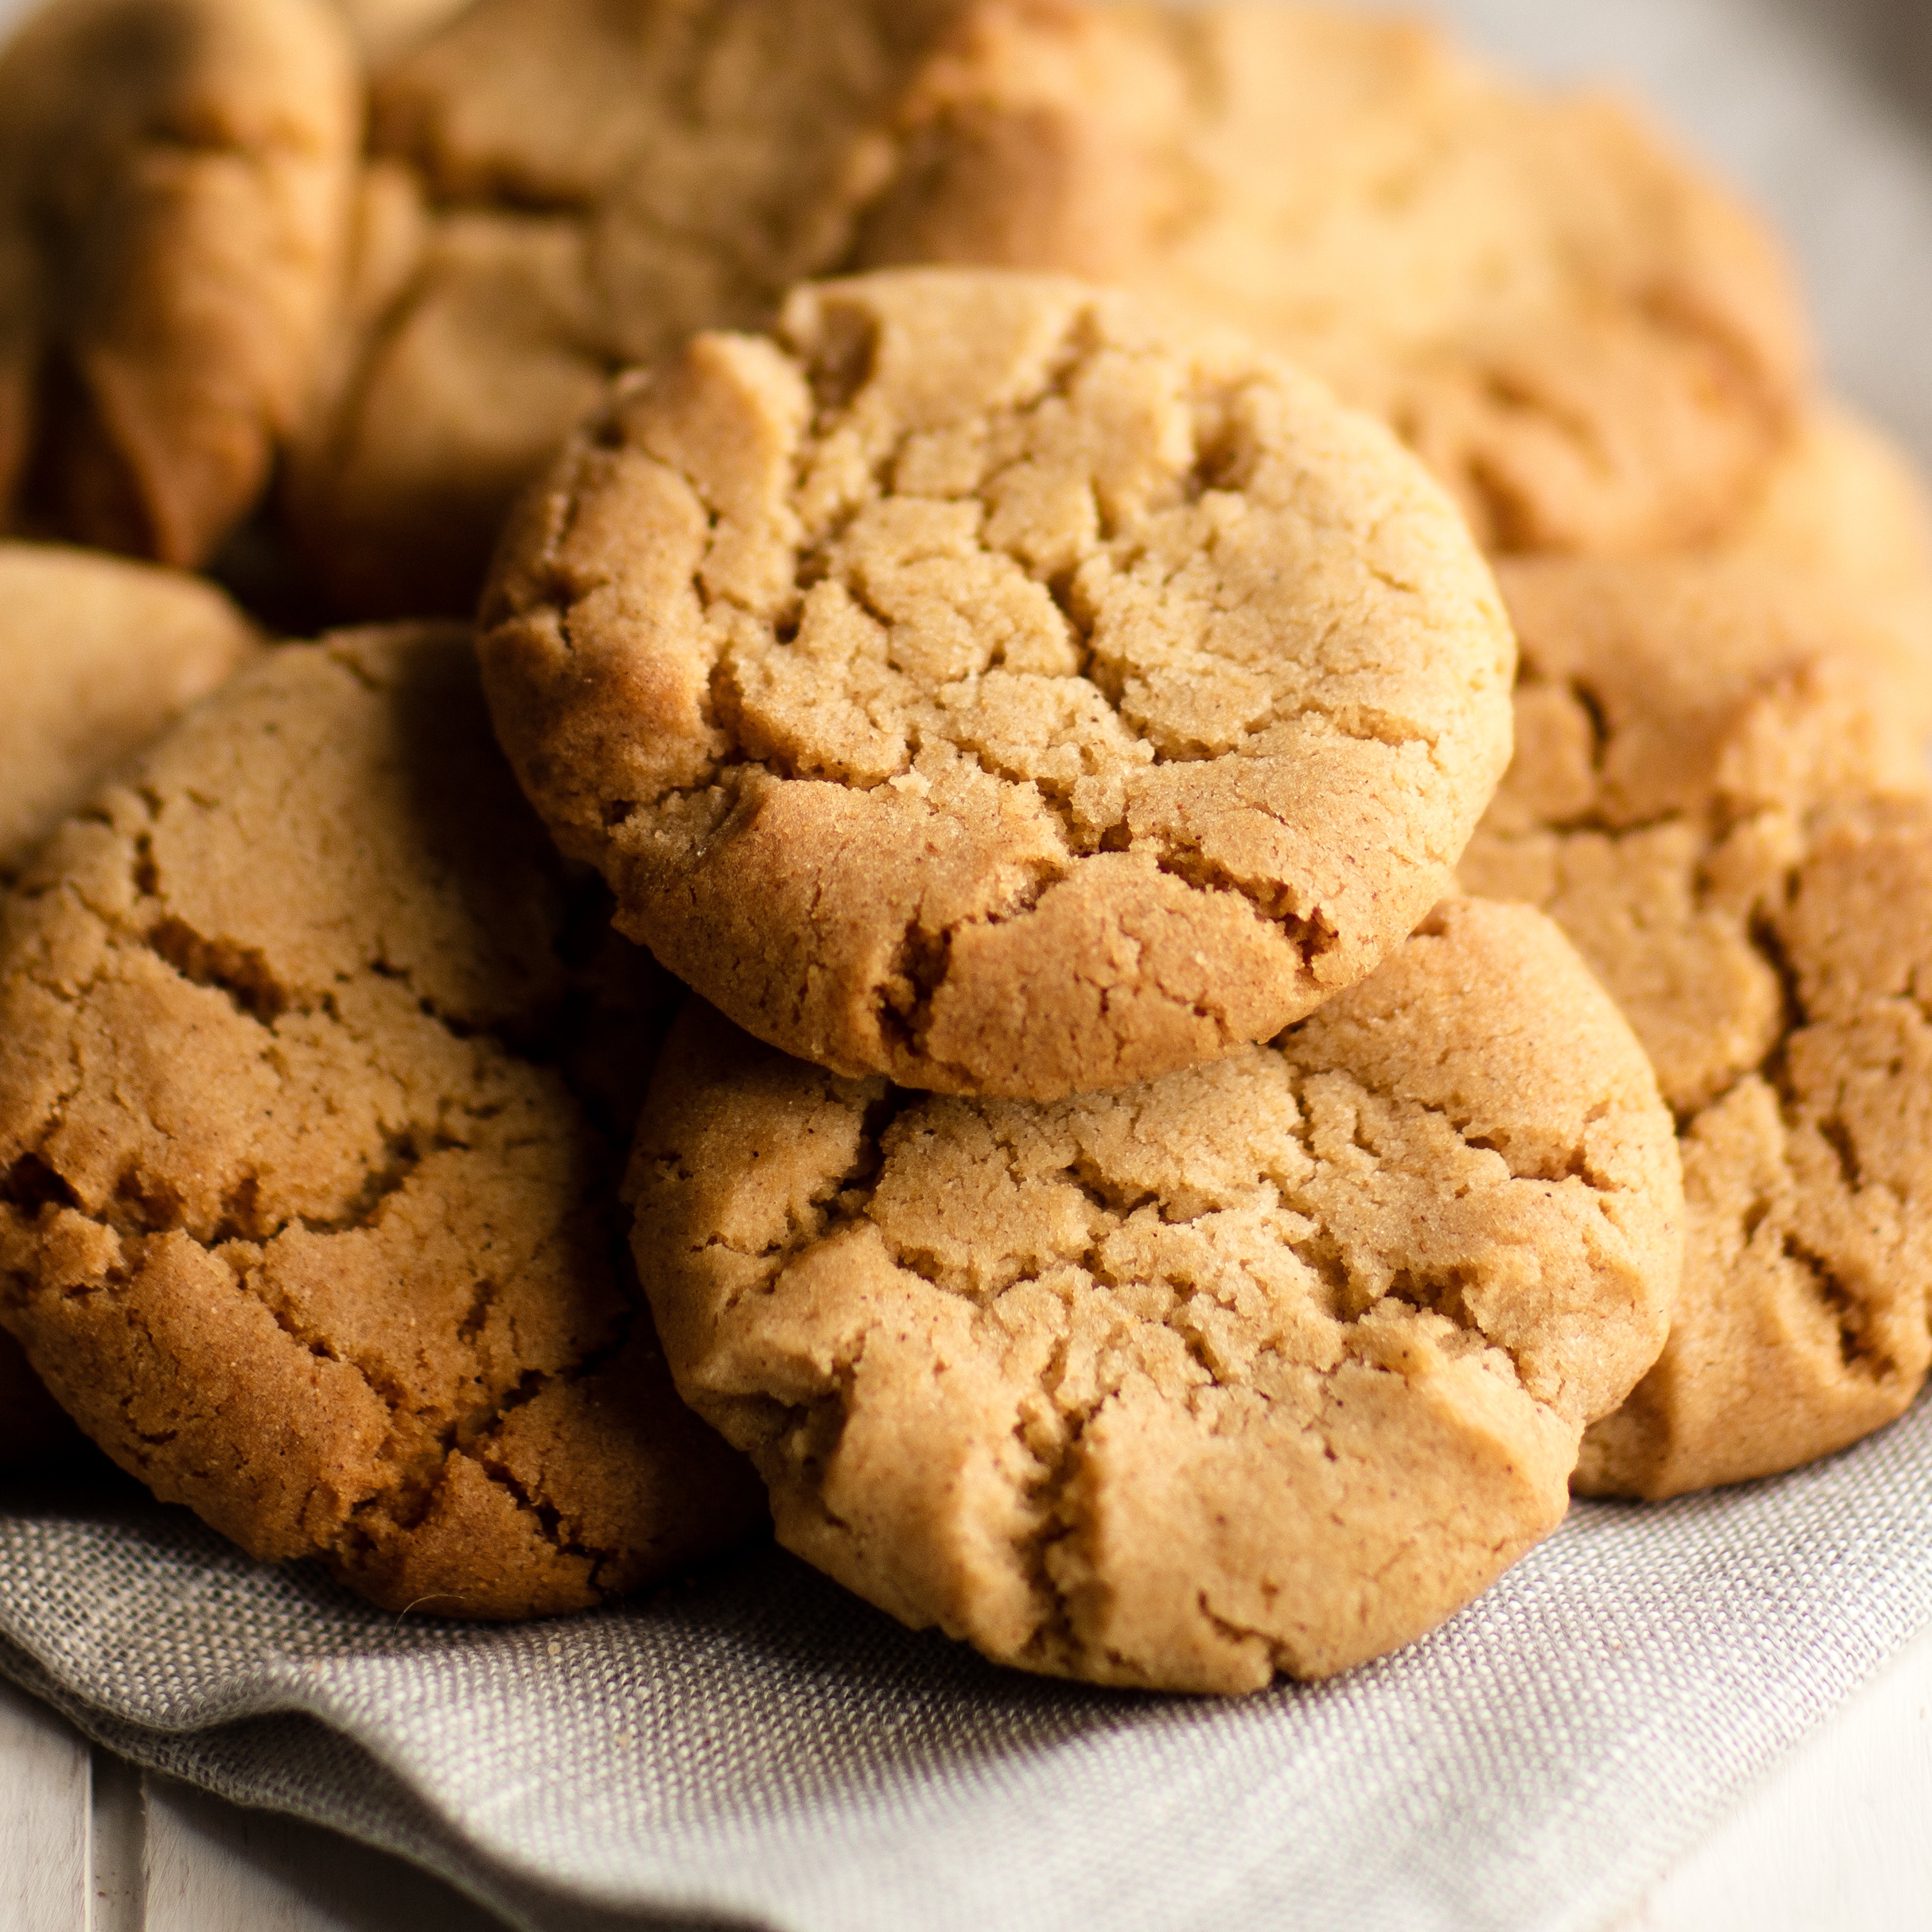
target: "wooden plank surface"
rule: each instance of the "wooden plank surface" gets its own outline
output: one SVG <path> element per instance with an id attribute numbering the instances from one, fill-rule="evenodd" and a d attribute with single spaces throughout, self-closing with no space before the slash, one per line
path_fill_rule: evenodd
<path id="1" fill-rule="evenodd" d="M 58 1719 L 5 1682 L 0 1681 L 0 1925 L 8 1932 L 74 1932 L 86 1923 L 88 1874 L 89 1755 L 86 1745 Z"/>
<path id="2" fill-rule="evenodd" d="M 1932 1632 L 1918 1640 L 1750 1794 L 1742 1807 L 1659 1886 L 1624 1932 L 1918 1932 L 1932 1925 Z"/>

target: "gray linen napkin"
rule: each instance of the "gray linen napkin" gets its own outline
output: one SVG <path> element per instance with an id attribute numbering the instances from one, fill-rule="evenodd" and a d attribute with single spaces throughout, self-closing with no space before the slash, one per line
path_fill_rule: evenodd
<path id="1" fill-rule="evenodd" d="M 327 1822 L 439 1870 L 520 1924 L 590 1932 L 583 1906 L 827 1932 L 1080 1932 L 1103 1919 L 1120 1932 L 1256 1932 L 1290 1923 L 1306 1932 L 1588 1932 L 1627 1904 L 1743 1789 L 1932 1616 L 1932 1398 L 1880 1437 L 1792 1476 L 1661 1506 L 1579 1504 L 1563 1528 L 1475 1605 L 1409 1651 L 1321 1687 L 1290 1685 L 1233 1704 L 1090 1690 L 1000 1672 L 934 1635 L 913 1635 L 769 1547 L 630 1610 L 504 1630 L 378 1614 L 311 1570 L 255 1566 L 183 1513 L 122 1493 L 108 1502 L 16 1496 L 0 1528 L 0 1666 L 114 1750 L 230 1796 Z"/>
<path id="2" fill-rule="evenodd" d="M 1624 1906 L 1769 1765 L 1932 1618 L 1932 1400 L 1871 1442 L 1792 1477 L 1655 1508 L 1580 1504 L 1560 1532 L 1450 1625 L 1402 1655 L 1312 1690 L 1288 1686 L 1233 1706 L 1094 1692 L 998 1673 L 935 1636 L 910 1635 L 769 1549 L 628 1611 L 497 1631 L 379 1616 L 311 1571 L 256 1567 L 185 1516 L 116 1491 L 0 1491 L 0 1668 L 124 1754 L 230 1796 L 331 1824 L 440 1871 L 522 1926 L 604 1932 L 619 1915 L 800 1928 L 1070 1932 L 1105 1918 L 1123 1932 L 1274 1928 L 1589 1932 Z M 1544 75 L 1607 73 L 1633 85 L 1774 212 L 1804 264 L 1834 379 L 1932 457 L 1932 30 L 1917 0 L 1451 0 L 1438 8 L 1481 44 Z"/>

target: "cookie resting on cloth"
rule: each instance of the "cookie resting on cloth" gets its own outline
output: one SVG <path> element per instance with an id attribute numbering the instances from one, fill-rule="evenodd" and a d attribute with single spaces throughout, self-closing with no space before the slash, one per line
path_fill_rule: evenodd
<path id="1" fill-rule="evenodd" d="M 628 985 L 601 955 L 598 935 L 490 743 L 466 633 L 399 632 L 280 649 L 243 672 L 54 836 L 14 890 L 0 939 L 0 1316 L 68 1413 L 124 1468 L 266 1559 L 316 1556 L 384 1606 L 496 1618 L 573 1610 L 636 1587 L 731 1542 L 757 1521 L 756 1486 L 736 1457 L 677 1402 L 626 1264 L 614 1187 L 621 1136 L 642 1089 L 638 1066 L 622 1106 L 605 1104 L 614 1064 L 632 1061 L 667 991 L 640 958 Z"/>
<path id="2" fill-rule="evenodd" d="M 963 20 L 901 97 L 895 165 L 861 225 L 856 265 L 936 260 L 1070 271 L 1137 290 L 1244 330 L 1389 421 L 1444 480 L 1486 548 L 1622 555 L 1715 539 L 1742 511 L 1780 450 L 1804 388 L 1808 356 L 1799 302 L 1776 247 L 1759 221 L 1613 99 L 1532 89 L 1490 73 L 1428 26 L 1325 8 L 1236 0 L 1232 4 L 1099 8 L 981 8 Z"/>
<path id="3" fill-rule="evenodd" d="M 340 292 L 361 110 L 354 61 L 344 26 L 326 0 L 51 0 L 0 51 L 0 527 L 24 527 L 184 566 L 200 565 L 255 504 L 306 400 Z"/>
<path id="4" fill-rule="evenodd" d="M 762 1048 L 695 1001 L 673 1028 L 640 1126 L 628 1179 L 639 1264 L 680 1390 L 754 1460 L 770 1487 L 781 1541 L 908 1624 L 938 1625 L 1003 1663 L 1107 1683 L 1225 1692 L 1340 1670 L 1419 1636 L 1478 1592 L 1560 1520 L 1582 1427 L 1618 1403 L 1660 1346 L 1679 1264 L 1681 1200 L 1671 1124 L 1630 1031 L 1552 925 L 1528 909 L 1450 901 L 1377 972 L 1276 1042 L 1128 1090 L 1047 1105 L 927 1095 L 840 1078 Z"/>
<path id="5" fill-rule="evenodd" d="M 499 553 L 481 644 L 492 712 L 525 788 L 566 848 L 604 869 L 625 931 L 739 1024 L 776 1045 L 850 1074 L 880 1070 L 908 1084 L 1043 1099 L 1153 1076 L 1267 1037 L 1372 970 L 1435 902 L 1507 759 L 1513 644 L 1489 574 L 1440 490 L 1383 428 L 1234 337 L 1157 326 L 1132 299 L 1067 280 L 984 272 L 906 271 L 801 289 L 773 338 L 702 334 L 670 362 L 626 380 L 522 507 Z"/>
<path id="6" fill-rule="evenodd" d="M 1516 760 L 1461 868 L 1471 890 L 1540 905 L 1568 932 L 1643 1040 L 1680 1128 L 1688 1220 L 1683 1283 L 1664 1351 L 1626 1404 L 1586 1437 L 1576 1480 L 1584 1491 L 1658 1496 L 1779 1472 L 1846 1445 L 1904 1412 L 1932 1364 L 1932 1032 L 1924 1004 L 1932 987 L 1932 802 L 1912 740 L 1922 717 L 1859 644 L 1850 599 L 1839 649 L 1828 609 L 1806 610 L 1771 566 L 1586 566 L 1538 560 L 1501 572 L 1522 644 Z"/>

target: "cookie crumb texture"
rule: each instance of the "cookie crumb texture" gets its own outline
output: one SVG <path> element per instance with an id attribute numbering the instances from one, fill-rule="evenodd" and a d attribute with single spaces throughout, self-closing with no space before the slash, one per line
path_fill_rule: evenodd
<path id="1" fill-rule="evenodd" d="M 1545 560 L 1509 565 L 1501 574 L 1523 643 L 1516 761 L 1461 868 L 1470 889 L 1540 905 L 1568 932 L 1643 1040 L 1680 1126 L 1688 1217 L 1684 1282 L 1665 1349 L 1623 1408 L 1589 1431 L 1576 1477 L 1580 1491 L 1659 1497 L 1779 1472 L 1849 1444 L 1905 1410 L 1932 1366 L 1932 809 L 1912 728 L 1924 714 L 1862 634 L 1857 601 L 1840 591 L 1823 600 L 1768 564 L 1585 565 Z"/>
<path id="2" fill-rule="evenodd" d="M 490 745 L 466 634 L 398 632 L 281 650 L 240 676 L 53 839 L 7 908 L 0 975 L 0 1313 L 63 1406 L 124 1468 L 266 1559 L 322 1555 L 344 1580 L 387 1608 L 500 1618 L 588 1606 L 730 1542 L 757 1519 L 756 1486 L 737 1460 L 676 1400 L 646 1316 L 626 1292 L 613 1147 L 570 1079 L 576 1060 L 620 1057 L 627 1022 L 585 1011 L 559 945 L 571 911 L 563 878 Z"/>
<path id="3" fill-rule="evenodd" d="M 833 1076 L 764 1048 L 694 1002 L 673 1028 L 632 1156 L 637 1256 L 680 1389 L 758 1465 L 784 1544 L 908 1624 L 940 1626 L 1003 1663 L 1102 1682 L 1226 1693 L 1338 1671 L 1417 1637 L 1474 1596 L 1559 1520 L 1582 1426 L 1618 1402 L 1660 1346 L 1678 1269 L 1681 1204 L 1672 1126 L 1636 1042 L 1554 928 L 1527 909 L 1449 902 L 1381 970 L 1276 1042 L 1126 1091 L 1042 1105 L 922 1095 Z"/>
<path id="4" fill-rule="evenodd" d="M 361 116 L 356 65 L 343 22 L 322 0 L 56 0 L 36 12 L 0 53 L 0 527 L 25 526 L 182 566 L 199 566 L 257 500 L 304 402 L 339 288 Z"/>
<path id="5" fill-rule="evenodd" d="M 800 290 L 776 339 L 705 334 L 668 365 L 620 383 L 608 412 L 575 441 L 507 536 L 486 608 L 484 670 L 501 737 L 552 830 L 610 880 L 622 928 L 748 1030 L 820 1064 L 934 1089 L 1044 1098 L 1148 1078 L 1269 1036 L 1368 972 L 1434 904 L 1507 759 L 1513 644 L 1489 574 L 1439 490 L 1383 429 L 1232 337 L 1162 333 L 1130 300 L 1054 278 L 934 270 L 886 274 Z"/>

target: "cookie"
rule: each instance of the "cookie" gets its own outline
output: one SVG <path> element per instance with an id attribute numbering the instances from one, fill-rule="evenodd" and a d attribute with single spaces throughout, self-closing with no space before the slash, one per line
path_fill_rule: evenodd
<path id="1" fill-rule="evenodd" d="M 370 162 L 352 282 L 352 326 L 292 458 L 286 502 L 291 528 L 343 608 L 368 615 L 471 611 L 496 531 L 518 491 L 541 469 L 620 367 L 660 357 L 698 328 L 763 326 L 792 281 L 836 268 L 850 250 L 853 224 L 886 158 L 883 129 L 892 99 L 963 0 L 737 0 L 698 8 L 656 0 L 481 0 L 374 76 Z"/>
<path id="2" fill-rule="evenodd" d="M 261 496 L 281 445 L 302 412 L 338 292 L 361 112 L 358 83 L 345 28 L 325 0 L 55 0 L 32 16 L 0 54 L 0 527 L 26 528 L 188 566 L 202 563 Z"/>
<path id="3" fill-rule="evenodd" d="M 258 634 L 239 610 L 214 586 L 183 574 L 58 547 L 0 542 L 0 682 L 8 696 L 0 710 L 0 883 L 12 877 L 63 817 L 80 806 L 114 765 L 146 745 L 194 701 L 220 683 L 259 648 Z"/>
<path id="4" fill-rule="evenodd" d="M 1752 218 L 1613 104 L 1532 93 L 1490 76 L 1426 30 L 1298 6 L 1100 9 L 1069 0 L 745 1 L 699 15 L 655 1 L 484 0 L 377 79 L 372 175 L 352 332 L 291 469 L 290 517 L 308 553 L 346 609 L 466 611 L 502 513 L 616 368 L 661 358 L 698 328 L 764 326 L 793 279 L 919 261 L 1061 271 L 1121 284 L 1246 330 L 1385 416 L 1435 467 L 1492 548 L 1624 553 L 1713 538 L 1743 510 L 1784 438 L 1806 364 L 1798 305 L 1775 250 Z"/>
<path id="5" fill-rule="evenodd" d="M 1932 493 L 1918 466 L 1885 433 L 1848 407 L 1828 399 L 1810 408 L 1739 524 L 1727 535 L 1723 548 L 1728 554 L 1844 580 L 1864 592 L 1932 601 Z"/>
<path id="6" fill-rule="evenodd" d="M 1630 1032 L 1552 926 L 1528 910 L 1451 901 L 1378 971 L 1276 1042 L 1124 1092 L 1040 1105 L 927 1095 L 837 1077 L 762 1048 L 695 1002 L 673 1029 L 640 1127 L 629 1176 L 639 1264 L 681 1391 L 758 1464 L 786 1545 L 908 1624 L 938 1625 L 1002 1663 L 1102 1682 L 1223 1693 L 1338 1671 L 1420 1636 L 1481 1590 L 1560 1519 L 1581 1428 L 1617 1404 L 1659 1346 L 1678 1270 L 1681 1201 L 1671 1123 Z"/>
<path id="7" fill-rule="evenodd" d="M 1897 640 L 1907 676 L 1914 686 L 1932 680 L 1932 490 L 1912 459 L 1876 427 L 1842 406 L 1828 400 L 1808 411 L 1791 445 L 1772 470 L 1744 520 L 1722 542 L 1723 553 L 1780 574 L 1796 569 L 1840 586 L 1840 599 L 1869 624 L 1882 622 Z"/>
<path id="8" fill-rule="evenodd" d="M 1440 490 L 1383 429 L 1233 336 L 1164 332 L 1128 298 L 1065 280 L 976 272 L 907 271 L 802 289 L 774 338 L 706 334 L 660 369 L 623 381 L 506 532 L 487 606 L 482 658 L 499 732 L 529 792 L 567 850 L 599 864 L 617 896 L 620 927 L 760 1038 L 850 1075 L 880 1071 L 908 1085 L 1042 1099 L 1152 1077 L 1270 1035 L 1371 970 L 1434 903 L 1507 758 L 1511 644 L 1489 575 Z"/>
<path id="9" fill-rule="evenodd" d="M 1757 221 L 1622 106 L 1604 98 L 1534 92 L 1488 73 L 1428 27 L 1321 8 L 1238 0 L 1233 4 L 1079 13 L 1054 34 L 1014 26 L 1027 8 L 987 9 L 962 26 L 902 98 L 896 167 L 861 230 L 860 264 L 944 260 L 1081 270 L 1236 324 L 1389 420 L 1447 483 L 1490 548 L 1628 555 L 1716 537 L 1742 513 L 1779 450 L 1803 388 L 1807 356 L 1798 301 L 1776 249 Z"/>
<path id="10" fill-rule="evenodd" d="M 668 989 L 640 958 L 628 986 L 596 950 L 604 910 L 564 874 L 491 746 L 466 633 L 397 632 L 284 648 L 250 667 L 54 836 L 15 890 L 0 944 L 0 1315 L 62 1404 L 120 1466 L 267 1560 L 316 1556 L 380 1605 L 490 1618 L 566 1612 L 635 1588 L 741 1537 L 760 1514 L 749 1472 L 676 1398 L 627 1268 L 615 1189 L 623 1136 L 640 1097 L 635 1050 Z"/>
<path id="11" fill-rule="evenodd" d="M 1890 680 L 1835 643 L 1829 608 L 1800 620 L 1791 588 L 1763 569 L 1649 565 L 1625 571 L 1546 561 L 1508 566 L 1500 574 L 1522 643 L 1516 761 L 1460 869 L 1471 890 L 1540 905 L 1570 936 L 1643 1040 L 1680 1126 L 1688 1210 L 1684 1277 L 1669 1342 L 1630 1400 L 1586 1437 L 1576 1480 L 1585 1491 L 1658 1496 L 1786 1469 L 1855 1440 L 1904 1410 L 1927 1373 L 1932 1251 L 1932 1034 L 1914 998 L 1915 974 L 1932 968 L 1932 810 L 1909 716 Z"/>
<path id="12" fill-rule="evenodd" d="M 446 22 L 468 0 L 337 0 L 365 64 L 378 64 L 397 56 Z"/>

